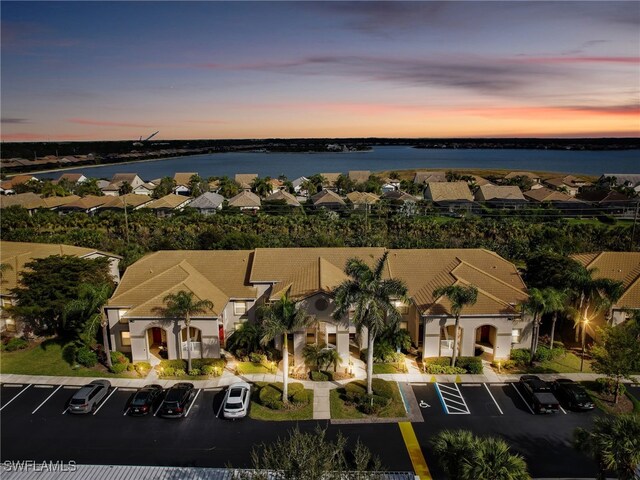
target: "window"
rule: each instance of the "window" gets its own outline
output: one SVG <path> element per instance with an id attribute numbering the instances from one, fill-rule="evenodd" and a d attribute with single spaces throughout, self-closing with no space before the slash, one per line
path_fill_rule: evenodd
<path id="1" fill-rule="evenodd" d="M 399 300 L 394 300 L 392 303 L 393 305 L 396 309 L 401 315 L 405 315 L 409 313 L 409 306 L 407 305 L 403 302 Z"/>
<path id="2" fill-rule="evenodd" d="M 246 313 L 246 302 L 242 301 L 238 301 L 234 302 L 234 315 L 239 316 L 245 315 Z"/>
<path id="3" fill-rule="evenodd" d="M 124 346 L 131 346 L 131 343 L 130 332 L 126 331 L 127 332 L 121 332 L 120 337 L 121 335 L 121 345 Z"/>
<path id="4" fill-rule="evenodd" d="M 520 343 L 521 331 L 521 329 L 512 329 L 512 343 Z"/>
<path id="5" fill-rule="evenodd" d="M 5 327 L 7 332 L 16 332 L 16 324 L 14 320 L 12 319 L 6 319 L 5 322 Z"/>

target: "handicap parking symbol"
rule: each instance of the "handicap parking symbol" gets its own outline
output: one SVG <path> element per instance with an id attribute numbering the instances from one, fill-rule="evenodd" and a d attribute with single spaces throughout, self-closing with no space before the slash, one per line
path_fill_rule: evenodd
<path id="1" fill-rule="evenodd" d="M 423 400 L 420 400 L 419 404 L 420 408 L 428 408 L 431 406 Z"/>

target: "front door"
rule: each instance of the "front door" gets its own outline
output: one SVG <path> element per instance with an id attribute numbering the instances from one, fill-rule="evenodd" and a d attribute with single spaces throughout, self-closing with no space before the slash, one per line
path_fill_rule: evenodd
<path id="1" fill-rule="evenodd" d="M 219 325 L 219 342 L 221 346 L 224 346 L 225 339 L 224 334 L 224 327 L 223 325 Z"/>
<path id="2" fill-rule="evenodd" d="M 160 328 L 154 327 L 153 329 L 152 327 L 152 332 L 153 344 L 162 344 L 162 331 Z"/>
<path id="3" fill-rule="evenodd" d="M 480 343 L 489 344 L 490 342 L 490 331 L 491 327 L 489 325 L 485 325 L 481 327 L 480 338 Z"/>

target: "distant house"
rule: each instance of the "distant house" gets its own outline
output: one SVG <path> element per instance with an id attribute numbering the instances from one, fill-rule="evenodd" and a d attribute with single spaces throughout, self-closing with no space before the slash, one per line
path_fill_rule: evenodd
<path id="1" fill-rule="evenodd" d="M 60 244 L 50 244 L 1 241 L 0 246 L 0 262 L 11 267 L 3 272 L 0 284 L 0 331 L 6 331 L 12 333 L 18 333 L 15 321 L 5 309 L 8 305 L 13 305 L 15 300 L 12 291 L 18 284 L 20 276 L 24 270 L 25 264 L 37 259 L 44 258 L 54 255 L 70 255 L 90 259 L 105 257 L 109 258 L 110 266 L 109 272 L 114 282 L 118 283 L 120 279 L 118 265 L 122 257 L 93 249 Z"/>
<path id="2" fill-rule="evenodd" d="M 558 190 L 565 191 L 571 196 L 575 197 L 581 188 L 588 184 L 585 180 L 575 177 L 571 175 L 560 177 L 556 177 L 544 180 L 545 184 L 553 188 Z"/>
<path id="3" fill-rule="evenodd" d="M 591 204 L 600 209 L 603 213 L 620 217 L 633 219 L 640 203 L 640 197 L 630 198 L 622 193 L 614 190 L 588 189 L 580 192 L 577 196 L 578 199 Z"/>
<path id="4" fill-rule="evenodd" d="M 61 175 L 57 181 L 59 183 L 65 181 L 73 185 L 75 185 L 86 182 L 89 179 L 81 173 L 66 173 Z"/>
<path id="5" fill-rule="evenodd" d="M 190 195 L 191 191 L 190 182 L 193 176 L 198 174 L 194 172 L 188 173 L 175 173 L 173 178 L 175 182 L 175 186 L 173 190 L 173 193 L 180 195 L 186 196 Z"/>
<path id="6" fill-rule="evenodd" d="M 132 190 L 132 193 L 139 195 L 144 195 L 151 196 L 156 187 L 156 185 L 150 182 L 147 182 L 140 185 Z"/>
<path id="7" fill-rule="evenodd" d="M 371 175 L 371 172 L 367 170 L 368 171 L 349 171 L 348 174 L 348 178 L 352 181 L 356 183 L 364 183 L 368 180 Z"/>
<path id="8" fill-rule="evenodd" d="M 382 192 L 384 193 L 392 191 L 398 190 L 400 185 L 400 180 L 398 179 L 385 178 L 384 180 L 383 178 L 383 184 L 381 187 Z"/>
<path id="9" fill-rule="evenodd" d="M 333 191 L 325 189 L 315 195 L 311 196 L 311 200 L 314 206 L 318 208 L 322 207 L 330 209 L 339 209 L 345 206 L 345 202 L 338 194 Z"/>
<path id="10" fill-rule="evenodd" d="M 291 207 L 300 207 L 301 205 L 299 201 L 297 200 L 295 196 L 283 190 L 277 190 L 265 198 L 264 203 L 273 202 L 283 203 Z"/>
<path id="11" fill-rule="evenodd" d="M 83 212 L 89 214 L 93 214 L 100 207 L 112 199 L 108 196 L 100 196 L 88 195 L 72 202 L 59 206 L 57 210 L 61 213 Z"/>
<path id="12" fill-rule="evenodd" d="M 364 192 L 359 192 L 355 191 L 347 194 L 346 196 L 352 204 L 354 209 L 368 209 L 369 206 L 378 202 L 379 202 L 380 198 L 379 196 L 372 193 Z"/>
<path id="13" fill-rule="evenodd" d="M 114 175 L 111 180 L 111 183 L 126 182 L 134 189 L 139 186 L 145 183 L 137 174 L 133 173 L 120 173 Z"/>
<path id="14" fill-rule="evenodd" d="M 229 198 L 228 205 L 230 207 L 238 208 L 241 210 L 259 210 L 261 206 L 261 202 L 260 197 L 248 190 L 244 190 L 238 194 L 230 199 Z"/>
<path id="15" fill-rule="evenodd" d="M 493 207 L 502 208 L 519 208 L 526 205 L 528 203 L 518 186 L 499 186 L 488 184 L 479 187 L 474 196 L 476 201 L 486 203 Z"/>
<path id="16" fill-rule="evenodd" d="M 336 183 L 341 174 L 342 173 L 322 173 L 320 174 L 323 178 L 324 176 L 325 181 L 323 185 L 324 188 L 328 190 L 335 190 L 336 186 Z"/>
<path id="17" fill-rule="evenodd" d="M 293 188 L 295 193 L 301 195 L 305 195 L 307 191 L 304 191 L 302 186 L 308 179 L 309 178 L 303 176 L 297 178 L 292 181 Z"/>
<path id="18" fill-rule="evenodd" d="M 152 200 L 148 195 L 140 195 L 132 193 L 116 197 L 110 197 L 108 201 L 99 207 L 100 211 L 105 209 L 112 210 L 123 211 L 126 205 L 127 210 L 130 211 L 136 210 L 140 208 L 144 208 L 146 204 L 150 203 Z"/>
<path id="19" fill-rule="evenodd" d="M 474 185 L 478 187 L 488 185 L 493 185 L 493 183 L 485 178 L 480 176 L 475 175 L 471 175 L 472 179 L 469 183 Z"/>
<path id="20" fill-rule="evenodd" d="M 254 180 L 258 178 L 258 174 L 246 174 L 236 174 L 234 178 L 236 183 L 238 183 L 243 190 L 251 190 L 251 186 Z"/>
<path id="21" fill-rule="evenodd" d="M 473 197 L 467 183 L 463 181 L 457 182 L 431 182 L 427 183 L 424 192 L 424 199 L 432 202 L 436 205 L 445 209 L 451 212 L 455 210 L 463 209 L 468 211 L 472 208 L 474 201 Z"/>
<path id="22" fill-rule="evenodd" d="M 38 195 L 32 192 L 26 192 L 21 194 L 5 195 L 0 196 L 0 208 L 4 209 L 13 206 L 18 206 L 27 210 L 31 215 L 34 210 L 44 207 L 43 199 Z"/>
<path id="23" fill-rule="evenodd" d="M 192 198 L 174 194 L 168 194 L 168 195 L 144 204 L 143 208 L 152 210 L 158 217 L 167 217 L 172 215 L 175 211 L 179 211 L 189 204 Z"/>
<path id="24" fill-rule="evenodd" d="M 524 177 L 530 179 L 533 183 L 531 189 L 536 189 L 542 187 L 541 180 L 540 176 L 536 174 L 529 172 L 516 171 L 514 172 L 510 172 L 509 174 L 505 175 L 504 180 L 510 180 L 514 179 L 518 177 Z"/>
<path id="25" fill-rule="evenodd" d="M 640 194 L 640 174 L 627 174 L 605 173 L 600 178 L 598 181 L 599 184 L 605 185 L 611 188 L 615 186 L 622 186 L 633 189 Z"/>
<path id="26" fill-rule="evenodd" d="M 524 193 L 525 198 L 532 202 L 550 204 L 555 208 L 563 212 L 564 215 L 571 216 L 584 214 L 593 208 L 587 203 L 577 199 L 565 193 L 556 190 L 552 190 L 546 187 L 542 187 L 537 189 L 531 190 Z"/>
<path id="27" fill-rule="evenodd" d="M 42 198 L 43 207 L 52 210 L 56 210 L 65 205 L 78 201 L 81 197 L 74 195 L 67 196 L 57 197 L 58 196 Z"/>
<path id="28" fill-rule="evenodd" d="M 413 181 L 416 184 L 425 185 L 426 183 L 443 182 L 447 182 L 446 176 L 446 172 L 434 171 L 420 171 L 415 173 Z"/>
<path id="29" fill-rule="evenodd" d="M 32 181 L 39 182 L 39 179 L 31 175 L 17 175 L 4 181 L 0 182 L 0 193 L 6 195 L 15 193 L 15 188 L 16 186 L 28 183 Z"/>
<path id="30" fill-rule="evenodd" d="M 200 213 L 206 215 L 210 215 L 221 209 L 225 200 L 223 196 L 213 192 L 206 192 L 201 195 L 193 200 L 188 206 L 195 209 Z"/>
<path id="31" fill-rule="evenodd" d="M 420 199 L 403 191 L 397 190 L 383 193 L 381 197 L 383 199 L 388 200 L 395 204 L 402 204 L 408 202 L 416 202 L 420 200 Z"/>

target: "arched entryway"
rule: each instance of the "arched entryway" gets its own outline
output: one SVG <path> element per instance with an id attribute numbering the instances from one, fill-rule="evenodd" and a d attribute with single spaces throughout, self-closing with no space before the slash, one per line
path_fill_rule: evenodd
<path id="1" fill-rule="evenodd" d="M 439 356 L 446 357 L 450 357 L 453 355 L 453 351 L 455 334 L 455 324 L 445 326 L 441 326 L 440 333 L 440 349 Z M 460 355 L 462 345 L 463 329 L 459 327 L 458 334 L 458 355 Z"/>
<path id="2" fill-rule="evenodd" d="M 167 333 L 162 327 L 152 327 L 147 329 L 146 337 L 147 341 L 147 351 L 149 357 L 153 356 L 159 359 L 168 359 L 167 342 Z"/>
<path id="3" fill-rule="evenodd" d="M 202 347 L 201 330 L 195 327 L 189 327 L 191 352 L 191 358 L 202 358 Z M 180 333 L 181 354 L 181 358 L 185 359 L 188 358 L 187 346 L 189 342 L 188 343 L 187 329 L 183 328 Z"/>
<path id="4" fill-rule="evenodd" d="M 483 325 L 476 328 L 475 335 L 475 346 L 476 354 L 484 358 L 489 361 L 493 361 L 495 353 L 495 349 L 497 337 L 497 330 L 495 326 L 491 325 Z"/>

